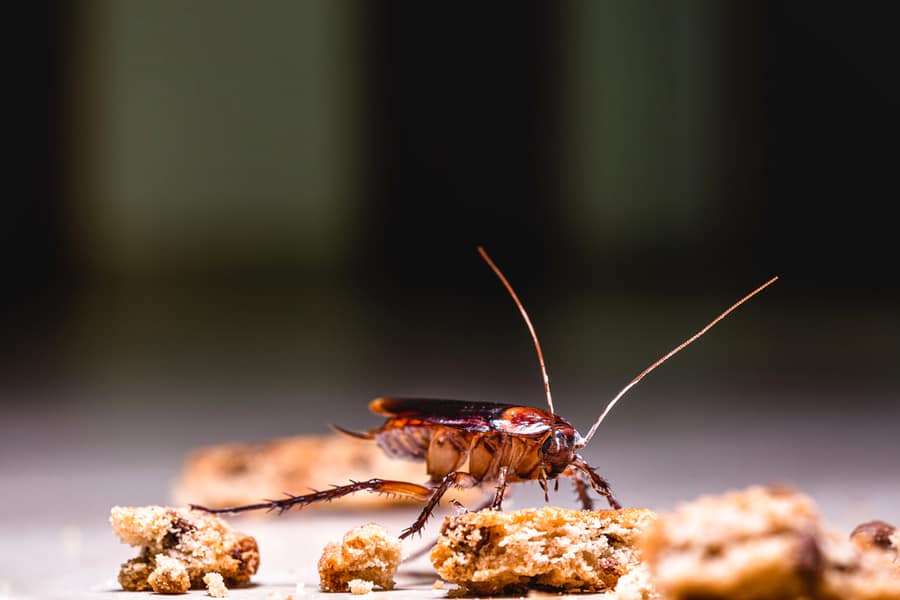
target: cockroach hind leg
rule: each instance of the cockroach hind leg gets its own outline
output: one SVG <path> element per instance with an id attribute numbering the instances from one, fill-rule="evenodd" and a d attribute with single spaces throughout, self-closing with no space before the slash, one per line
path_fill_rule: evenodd
<path id="1" fill-rule="evenodd" d="M 190 504 L 190 508 L 213 514 L 235 514 L 248 511 L 264 509 L 268 511 L 277 510 L 282 513 L 294 507 L 300 508 L 318 502 L 326 502 L 361 491 L 390 494 L 407 497 L 423 501 L 429 500 L 432 495 L 432 490 L 422 485 L 401 481 L 377 479 L 370 479 L 365 481 L 353 482 L 346 485 L 335 486 L 329 489 L 301 495 L 286 493 L 287 497 L 279 499 L 267 499 L 259 503 L 232 507 L 212 509 L 199 505 Z"/>

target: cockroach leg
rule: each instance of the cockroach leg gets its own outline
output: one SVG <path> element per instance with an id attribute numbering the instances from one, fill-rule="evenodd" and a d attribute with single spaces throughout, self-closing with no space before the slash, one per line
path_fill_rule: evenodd
<path id="1" fill-rule="evenodd" d="M 260 509 L 277 510 L 282 513 L 296 506 L 301 508 L 316 502 L 330 501 L 360 491 L 398 495 L 412 498 L 422 501 L 428 500 L 432 494 L 432 490 L 425 486 L 413 483 L 391 480 L 371 479 L 366 481 L 356 482 L 340 486 L 335 486 L 330 489 L 299 495 L 287 494 L 287 498 L 277 499 L 268 499 L 260 503 L 224 508 L 209 508 L 199 505 L 191 504 L 189 508 L 215 514 L 231 514 Z"/>
<path id="2" fill-rule="evenodd" d="M 472 512 L 478 512 L 490 508 L 493 503 L 493 497 L 491 497 L 476 508 L 471 511 L 464 506 L 461 502 L 454 498 L 449 501 L 456 509 L 460 515 Z M 430 552 L 430 551 L 438 542 L 436 537 L 432 542 L 403 559 L 403 562 L 411 562 Z"/>
<path id="3" fill-rule="evenodd" d="M 415 533 L 419 532 L 424 526 L 438 504 L 441 498 L 451 486 L 460 487 L 473 487 L 479 483 L 469 473 L 453 471 L 447 474 L 433 490 L 430 490 L 430 496 L 426 505 L 420 514 L 411 526 L 404 530 L 399 537 L 404 539 Z"/>
<path id="4" fill-rule="evenodd" d="M 570 478 L 572 481 L 578 498 L 582 505 L 583 510 L 593 510 L 594 506 L 593 501 L 588 492 L 588 486 L 584 480 L 584 476 L 581 471 L 571 467 L 569 467 L 560 475 Z"/>
<path id="5" fill-rule="evenodd" d="M 495 489 L 495 493 L 491 505 L 492 510 L 501 510 L 505 491 L 507 487 L 507 478 L 508 466 L 500 466 L 498 472 L 497 485 Z"/>
<path id="6" fill-rule="evenodd" d="M 546 474 L 542 467 L 539 472 L 537 480 L 543 492 L 545 501 L 547 503 L 549 503 L 549 491 Z"/>
<path id="7" fill-rule="evenodd" d="M 608 483 L 598 474 L 582 459 L 578 456 L 577 460 L 573 461 L 572 466 L 578 469 L 588 476 L 592 488 L 598 493 L 606 497 L 610 507 L 617 510 L 622 508 L 618 501 L 614 497 Z"/>

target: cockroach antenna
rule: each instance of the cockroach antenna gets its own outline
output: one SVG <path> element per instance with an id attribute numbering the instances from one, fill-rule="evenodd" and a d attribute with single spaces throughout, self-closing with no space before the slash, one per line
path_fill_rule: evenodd
<path id="1" fill-rule="evenodd" d="M 674 348 L 642 371 L 630 382 L 610 401 L 583 440 L 583 445 L 587 445 L 606 416 L 620 399 L 634 386 L 638 383 L 648 374 L 663 363 L 699 338 L 720 321 L 740 306 L 775 282 L 779 278 L 775 276 L 745 296 L 714 319 L 692 336 Z"/>
<path id="2" fill-rule="evenodd" d="M 488 255 L 482 246 L 478 246 L 477 250 L 484 260 L 501 281 L 511 296 L 519 310 L 528 328 L 534 343 L 536 350 L 543 379 L 546 396 L 551 414 L 555 414 L 550 388 L 549 378 L 546 368 L 540 344 L 534 328 L 528 315 L 523 305 L 508 280 Z"/>

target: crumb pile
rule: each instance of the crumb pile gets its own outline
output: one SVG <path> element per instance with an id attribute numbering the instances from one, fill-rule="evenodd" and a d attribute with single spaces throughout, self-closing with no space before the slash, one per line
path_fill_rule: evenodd
<path id="1" fill-rule="evenodd" d="M 682 505 L 672 514 L 662 516 L 647 529 L 642 541 L 643 552 L 660 592 L 670 600 L 713 598 L 735 600 L 900 600 L 900 565 L 896 562 L 896 550 L 890 546 L 889 537 L 895 530 L 876 527 L 857 531 L 854 541 L 824 530 L 815 506 L 809 498 L 788 488 L 755 486 L 745 490 L 704 497 Z"/>
<path id="2" fill-rule="evenodd" d="M 386 590 L 394 589 L 394 578 L 402 558 L 400 541 L 388 535 L 383 527 L 374 523 L 370 523 L 352 529 L 345 534 L 341 542 L 331 542 L 326 546 L 318 563 L 321 590 L 335 592 L 352 591 L 351 584 L 356 580 L 356 590 L 352 593 L 366 593 L 358 591 L 363 587 L 375 585 Z M 367 582 L 361 585 L 358 581 Z"/>
<path id="3" fill-rule="evenodd" d="M 186 509 L 159 506 L 129 507 L 116 506 L 111 509 L 110 522 L 114 532 L 122 542 L 140 548 L 139 556 L 122 564 L 118 578 L 123 589 L 130 591 L 152 590 L 158 593 L 182 593 L 191 588 L 203 589 L 204 576 L 209 573 L 218 573 L 229 588 L 246 584 L 259 566 L 259 552 L 254 538 L 235 531 L 215 516 Z"/>
<path id="4" fill-rule="evenodd" d="M 656 518 L 655 512 L 645 509 L 625 509 L 617 511 L 583 511 L 549 507 L 508 512 L 488 510 L 447 517 L 442 526 L 440 539 L 431 552 L 431 560 L 441 579 L 460 585 L 473 594 L 491 594 L 519 592 L 529 588 L 571 592 L 604 592 L 614 590 L 620 579 L 639 567 L 641 559 L 635 543 L 640 532 Z M 649 578 L 637 572 L 626 580 L 633 591 L 631 598 L 640 599 L 654 597 Z"/>

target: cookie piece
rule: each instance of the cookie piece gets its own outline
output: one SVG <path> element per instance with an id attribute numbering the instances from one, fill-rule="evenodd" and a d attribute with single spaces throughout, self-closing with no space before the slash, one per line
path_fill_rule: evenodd
<path id="1" fill-rule="evenodd" d="M 845 538 L 826 531 L 822 525 L 816 507 L 808 497 L 785 487 L 754 486 L 744 490 L 703 497 L 678 507 L 674 513 L 662 516 L 650 526 L 642 540 L 643 552 L 661 593 L 670 600 L 686 600 L 694 598 L 714 598 L 722 600 L 795 600 L 800 597 L 812 600 L 900 600 L 900 582 L 882 556 L 860 551 Z"/>
<path id="2" fill-rule="evenodd" d="M 437 545 L 432 549 L 430 559 L 442 580 L 463 586 L 469 592 L 479 595 L 520 592 L 528 588 L 572 592 L 603 592 L 613 590 L 621 578 L 641 563 L 635 542 L 642 530 L 655 519 L 655 512 L 645 509 L 586 511 L 545 507 L 507 512 L 488 510 L 466 513 L 445 518 Z M 653 591 L 649 589 L 639 597 L 650 597 Z"/>
<path id="3" fill-rule="evenodd" d="M 383 527 L 372 522 L 352 529 L 345 534 L 341 542 L 331 542 L 326 546 L 318 563 L 321 590 L 331 592 L 345 592 L 351 589 L 350 583 L 355 580 L 367 581 L 386 590 L 394 589 L 394 578 L 402 557 L 400 541 L 388 535 Z"/>
<path id="4" fill-rule="evenodd" d="M 202 589 L 204 574 L 218 572 L 227 586 L 234 587 L 246 584 L 258 568 L 259 556 L 257 544 L 254 538 L 235 531 L 222 520 L 212 515 L 186 509 L 159 506 L 127 507 L 116 506 L 111 509 L 110 522 L 114 532 L 122 542 L 141 548 L 139 556 L 124 563 L 121 567 L 118 580 L 127 591 L 156 590 L 156 586 L 181 586 L 184 580 L 173 561 L 180 563 L 186 575 L 189 588 Z"/>
<path id="5" fill-rule="evenodd" d="M 340 435 L 307 435 L 283 438 L 257 443 L 237 443 L 217 445 L 193 451 L 186 460 L 180 479 L 172 493 L 177 504 L 197 504 L 213 508 L 220 508 L 254 503 L 263 498 L 280 497 L 284 492 L 326 488 L 333 484 L 351 480 L 363 481 L 374 477 L 402 481 L 421 481 L 425 475 L 424 464 L 390 459 L 371 442 Z M 304 509 L 334 507 L 340 509 L 357 508 L 361 509 L 414 504 L 412 499 L 370 493 L 358 493 L 343 498 L 338 502 L 313 503 Z M 483 493 L 475 489 L 453 489 L 445 496 L 463 501 L 476 501 Z"/>

